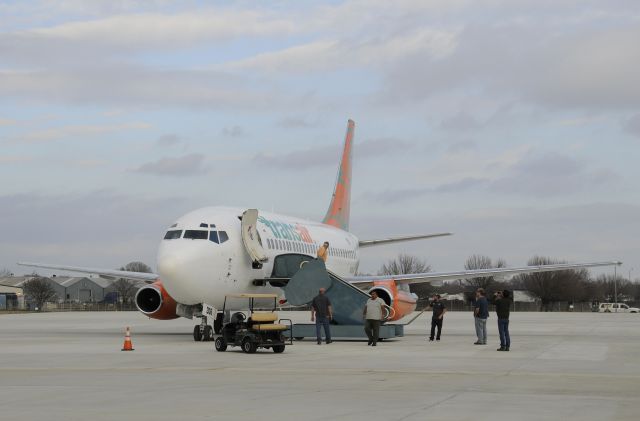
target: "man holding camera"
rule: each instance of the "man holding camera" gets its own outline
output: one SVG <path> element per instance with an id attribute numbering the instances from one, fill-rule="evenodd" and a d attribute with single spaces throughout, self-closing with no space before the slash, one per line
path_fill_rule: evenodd
<path id="1" fill-rule="evenodd" d="M 429 305 L 433 312 L 432 316 L 431 325 L 431 329 L 430 334 L 429 341 L 434 341 L 434 335 L 437 327 L 437 333 L 435 336 L 436 341 L 440 341 L 441 331 L 442 329 L 443 317 L 447 310 L 439 294 L 434 294 L 433 298 Z"/>
<path id="2" fill-rule="evenodd" d="M 510 309 L 513 301 L 510 293 L 507 289 L 503 291 L 499 291 L 494 294 L 494 299 L 493 303 L 495 304 L 498 321 L 498 327 L 500 338 L 500 348 L 496 351 L 509 351 L 510 346 L 509 321 Z"/>

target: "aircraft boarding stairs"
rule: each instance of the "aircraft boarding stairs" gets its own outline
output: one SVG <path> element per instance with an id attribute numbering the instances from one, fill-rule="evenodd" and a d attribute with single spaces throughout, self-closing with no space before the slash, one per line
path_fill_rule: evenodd
<path id="1" fill-rule="evenodd" d="M 331 326 L 331 338 L 361 338 L 366 337 L 363 326 L 364 322 L 362 314 L 366 302 L 369 298 L 368 294 L 327 270 L 323 261 L 319 259 L 312 259 L 307 256 L 293 254 L 278 256 L 274 264 L 273 278 L 264 280 L 272 285 L 281 287 L 284 291 L 289 304 L 297 306 L 310 304 L 320 288 L 326 288 L 325 293 L 332 303 L 333 313 L 333 318 Z M 299 323 L 293 325 L 293 338 L 300 339 L 306 337 L 316 338 L 315 324 L 309 323 Z M 379 338 L 387 339 L 403 335 L 403 325 L 383 324 L 380 328 Z"/>

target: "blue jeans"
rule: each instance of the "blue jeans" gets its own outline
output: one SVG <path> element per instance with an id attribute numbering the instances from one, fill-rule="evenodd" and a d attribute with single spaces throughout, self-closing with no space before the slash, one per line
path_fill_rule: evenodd
<path id="1" fill-rule="evenodd" d="M 498 319 L 498 327 L 500 338 L 500 346 L 503 347 L 510 347 L 509 323 L 509 319 Z"/>
<path id="2" fill-rule="evenodd" d="M 478 317 L 475 317 L 475 328 L 478 342 L 484 344 L 488 343 L 487 342 L 487 332 L 486 323 L 487 319 L 483 319 Z"/>
<path id="3" fill-rule="evenodd" d="M 320 343 L 322 339 L 321 332 L 321 327 L 324 326 L 325 337 L 327 342 L 330 342 L 331 340 L 330 326 L 330 322 L 328 317 L 316 317 L 316 329 L 317 341 Z"/>

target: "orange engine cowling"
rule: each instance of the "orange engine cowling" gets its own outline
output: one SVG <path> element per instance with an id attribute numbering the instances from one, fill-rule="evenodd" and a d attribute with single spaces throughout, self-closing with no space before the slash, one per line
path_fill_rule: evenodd
<path id="1" fill-rule="evenodd" d="M 166 320 L 174 319 L 179 317 L 176 313 L 176 302 L 167 292 L 164 288 L 161 281 L 159 280 L 152 284 L 144 286 L 137 291 L 135 298 L 135 302 L 139 311 L 151 318 Z"/>
<path id="2" fill-rule="evenodd" d="M 376 291 L 379 297 L 383 299 L 387 305 L 391 307 L 392 309 L 389 319 L 389 321 L 396 321 L 415 310 L 417 303 L 417 297 L 407 290 L 407 291 L 398 288 L 397 283 L 393 280 L 385 280 L 383 281 L 374 281 L 374 286 L 367 292 Z"/>

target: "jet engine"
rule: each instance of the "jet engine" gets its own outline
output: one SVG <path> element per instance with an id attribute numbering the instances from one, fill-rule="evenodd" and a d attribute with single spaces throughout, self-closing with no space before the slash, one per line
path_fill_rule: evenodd
<path id="1" fill-rule="evenodd" d="M 139 311 L 151 318 L 162 320 L 168 320 L 180 317 L 176 313 L 176 302 L 167 292 L 164 288 L 161 281 L 157 281 L 152 284 L 147 285 L 139 289 L 135 297 L 135 302 Z"/>
<path id="2" fill-rule="evenodd" d="M 386 280 L 384 281 L 374 281 L 374 286 L 368 290 L 369 294 L 373 291 L 377 292 L 379 298 L 380 298 L 391 308 L 388 321 L 396 321 L 415 310 L 417 302 L 417 296 L 405 289 L 401 286 L 399 287 L 394 280 Z"/>

